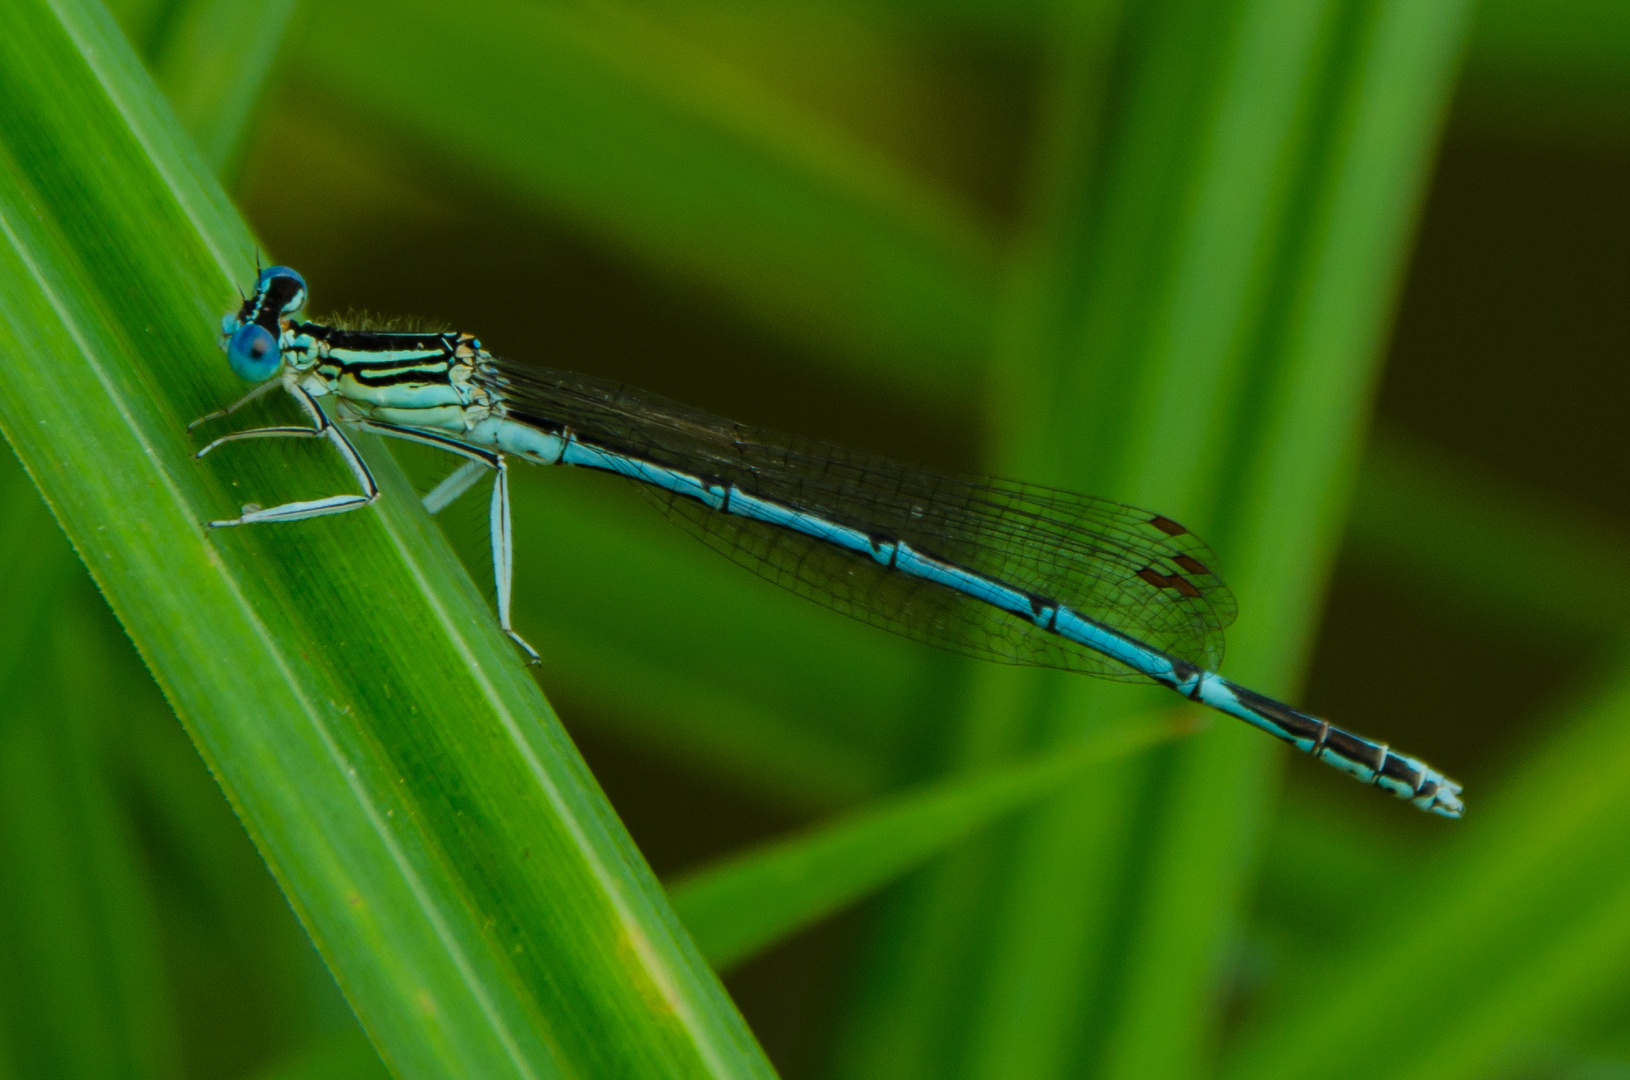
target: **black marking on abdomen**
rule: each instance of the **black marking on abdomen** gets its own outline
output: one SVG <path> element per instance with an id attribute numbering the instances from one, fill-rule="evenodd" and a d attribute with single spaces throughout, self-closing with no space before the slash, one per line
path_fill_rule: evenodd
<path id="1" fill-rule="evenodd" d="M 1327 753 L 1334 753 L 1348 760 L 1360 763 L 1378 774 L 1390 756 L 1386 748 L 1333 726 L 1326 736 L 1324 744 Z"/>
<path id="2" fill-rule="evenodd" d="M 1243 706 L 1261 716 L 1293 736 L 1313 741 L 1324 735 L 1327 741 L 1339 731 L 1320 719 L 1300 712 L 1278 701 L 1228 681 L 1228 686 Z"/>
<path id="3" fill-rule="evenodd" d="M 728 513 L 733 495 L 736 490 L 733 484 L 728 483 L 718 477 L 697 474 L 697 477 L 704 491 L 711 492 L 716 489 L 723 492 L 719 506 L 715 509 L 722 513 Z M 709 505 L 706 500 L 696 497 L 705 505 Z"/>
<path id="4" fill-rule="evenodd" d="M 1402 756 L 1389 753 L 1385 763 L 1379 774 L 1401 782 L 1408 786 L 1418 794 L 1421 794 L 1425 778 L 1423 773 L 1407 764 Z"/>
<path id="5" fill-rule="evenodd" d="M 897 569 L 901 541 L 896 538 L 891 538 L 872 534 L 869 538 L 872 547 L 874 563 L 876 560 L 874 555 L 886 545 L 890 545 L 889 560 L 884 565 L 886 569 Z"/>
<path id="6" fill-rule="evenodd" d="M 1188 682 L 1192 679 L 1194 684 L 1187 696 L 1194 700 L 1199 700 L 1200 682 L 1198 678 L 1203 672 L 1202 668 L 1186 660 L 1180 658 L 1167 656 L 1178 683 Z"/>

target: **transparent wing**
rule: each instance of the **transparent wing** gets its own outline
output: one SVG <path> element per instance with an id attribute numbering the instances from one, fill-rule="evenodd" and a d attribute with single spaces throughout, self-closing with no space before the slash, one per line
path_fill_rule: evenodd
<path id="1" fill-rule="evenodd" d="M 1205 544 L 1171 519 L 1110 501 L 1007 480 L 936 473 L 865 451 L 748 427 L 614 382 L 498 361 L 485 368 L 481 378 L 505 397 L 512 418 L 546 428 L 570 427 L 583 441 L 736 486 L 751 495 L 788 505 L 883 539 L 902 539 L 921 552 L 1066 606 L 1178 658 L 1213 669 L 1223 657 L 1223 630 L 1237 614 L 1232 595 L 1213 569 L 1214 557 Z M 736 562 L 809 599 L 907 637 L 980 658 L 1077 670 L 1112 678 L 1138 680 L 1142 677 L 1093 652 L 953 590 L 885 568 L 876 561 L 774 526 L 712 510 L 697 502 L 642 483 L 641 488 L 672 519 Z"/>

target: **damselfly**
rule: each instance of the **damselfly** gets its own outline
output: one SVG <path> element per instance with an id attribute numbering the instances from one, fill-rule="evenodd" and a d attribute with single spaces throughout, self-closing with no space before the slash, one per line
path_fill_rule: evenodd
<path id="1" fill-rule="evenodd" d="M 358 509 L 380 497 L 367 465 L 337 424 L 434 446 L 466 460 L 423 499 L 435 514 L 491 471 L 490 529 L 499 626 L 535 662 L 538 656 L 511 624 L 512 553 L 507 459 L 592 468 L 632 478 L 677 522 L 727 556 L 784 587 L 863 621 L 956 652 L 1004 662 L 1061 668 L 1110 678 L 1154 682 L 1265 731 L 1349 774 L 1444 817 L 1461 815 L 1460 786 L 1422 762 L 1229 682 L 1214 672 L 1236 607 L 1204 543 L 1168 517 L 1112 502 L 1011 481 L 935 473 L 866 452 L 747 427 L 607 380 L 520 365 L 489 355 L 470 334 L 347 329 L 297 320 L 308 296 L 304 279 L 290 268 L 262 270 L 252 295 L 222 320 L 221 341 L 234 372 L 259 386 L 234 404 L 194 423 L 220 419 L 279 385 L 299 403 L 312 425 L 267 427 L 228 434 L 197 451 L 198 458 L 231 441 L 267 437 L 324 438 L 338 450 L 361 491 L 263 508 L 252 506 L 212 527 L 293 521 Z"/>

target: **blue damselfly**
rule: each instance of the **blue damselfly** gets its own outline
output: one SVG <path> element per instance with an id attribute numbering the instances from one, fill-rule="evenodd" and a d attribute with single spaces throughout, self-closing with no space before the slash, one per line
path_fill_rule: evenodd
<path id="1" fill-rule="evenodd" d="M 1011 481 L 936 473 L 870 453 L 744 426 L 613 382 L 517 364 L 489 355 L 470 334 L 349 329 L 298 320 L 308 294 L 302 276 L 283 266 L 261 271 L 253 294 L 221 321 L 222 344 L 237 375 L 260 385 L 236 403 L 193 424 L 224 417 L 279 385 L 299 403 L 312 425 L 259 428 L 226 435 L 198 450 L 199 458 L 230 441 L 267 437 L 323 438 L 334 444 L 361 492 L 244 511 L 211 527 L 294 521 L 359 509 L 380 496 L 373 476 L 338 424 L 430 445 L 466 459 L 423 499 L 437 513 L 491 471 L 490 528 L 499 624 L 534 662 L 538 655 L 511 626 L 512 559 L 507 459 L 586 467 L 630 477 L 674 520 L 728 557 L 794 592 L 879 627 L 965 655 L 1158 684 L 1252 725 L 1362 780 L 1442 816 L 1460 816 L 1460 786 L 1420 761 L 1237 685 L 1214 673 L 1236 607 L 1206 544 L 1168 517 L 1113 502 Z"/>

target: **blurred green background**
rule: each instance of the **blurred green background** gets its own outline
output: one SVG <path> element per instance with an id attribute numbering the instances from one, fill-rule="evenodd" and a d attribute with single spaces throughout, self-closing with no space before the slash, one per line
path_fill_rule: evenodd
<path id="1" fill-rule="evenodd" d="M 496 353 L 617 378 L 745 422 L 852 443 L 936 466 L 1009 473 L 1160 507 L 1214 538 L 1243 610 L 1231 674 L 1427 759 L 1467 784 L 1467 821 L 1433 821 L 1248 733 L 1217 731 L 1116 762 L 940 854 L 918 871 L 729 965 L 725 983 L 783 1077 L 1313 1076 L 1630 1077 L 1630 715 L 1623 633 L 1630 587 L 1630 503 L 1622 403 L 1630 397 L 1630 6 L 1605 0 L 1343 3 L 640 0 L 629 4 L 338 0 L 242 5 L 124 0 L 113 13 L 275 259 L 306 274 L 316 311 L 421 317 L 477 333 Z M 21 470 L 6 460 L 0 552 L 14 582 L 0 634 L 0 1071 L 19 1076 L 364 1077 L 384 1071 L 220 792 Z M 919 782 L 1010 759 L 1168 704 L 1154 692 L 963 663 L 799 603 L 672 532 L 633 492 L 604 478 L 526 469 L 517 479 L 517 626 L 547 657 L 539 679 L 642 852 L 664 880 Z M 443 521 L 478 583 L 487 581 L 481 499 Z M 397 453 L 424 488 L 439 463 L 410 449 Z M 254 8 L 253 48 L 227 30 Z"/>

